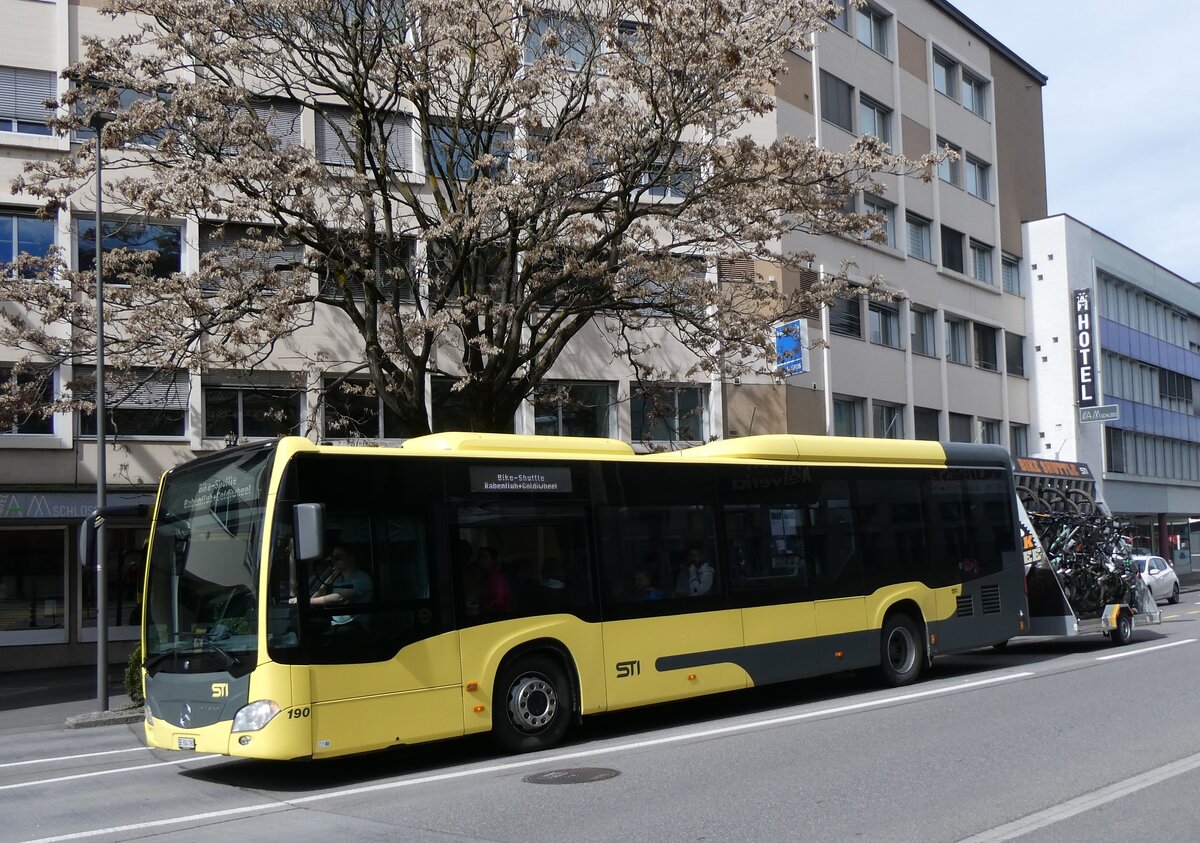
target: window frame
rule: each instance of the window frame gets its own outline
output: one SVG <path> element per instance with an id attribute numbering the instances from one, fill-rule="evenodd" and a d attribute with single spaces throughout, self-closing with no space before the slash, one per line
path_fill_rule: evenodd
<path id="1" fill-rule="evenodd" d="M 994 286 L 993 266 L 994 254 L 994 248 L 974 239 L 970 239 L 968 249 L 970 259 L 967 268 L 969 277 L 978 282 Z"/>
<path id="2" fill-rule="evenodd" d="M 999 372 L 999 337 L 1000 329 L 993 326 L 975 322 L 973 326 L 973 332 L 974 368 L 986 371 Z M 990 337 L 990 344 L 985 340 Z"/>
<path id="3" fill-rule="evenodd" d="M 984 120 L 988 120 L 987 96 L 988 82 L 981 77 L 963 67 L 961 73 L 961 102 L 964 107 Z"/>
<path id="4" fill-rule="evenodd" d="M 909 347 L 913 353 L 921 356 L 933 358 L 937 357 L 936 338 L 934 327 L 935 311 L 910 305 L 909 312 L 910 317 L 909 334 Z M 919 333 L 916 328 L 918 321 L 923 325 Z M 923 342 L 918 343 L 918 332 Z"/>
<path id="5" fill-rule="evenodd" d="M 940 228 L 941 266 L 944 270 L 955 272 L 961 275 L 966 275 L 966 253 L 964 248 L 965 234 L 943 224 Z"/>
<path id="6" fill-rule="evenodd" d="M 857 8 L 855 12 L 855 36 L 857 41 L 885 58 L 890 58 L 889 39 L 890 33 L 889 20 L 892 16 L 871 4 L 867 4 Z"/>
<path id="7" fill-rule="evenodd" d="M 35 258 L 45 258 L 50 250 L 57 245 L 57 215 L 48 220 L 40 219 L 34 209 L 28 209 L 0 206 L 0 221 L 8 220 L 11 228 L 11 240 L 6 244 L 0 243 L 0 272 L 6 264 L 13 263 L 23 254 Z M 31 221 L 39 226 L 49 226 L 50 239 L 46 246 L 46 250 L 39 254 L 22 249 L 21 230 L 21 220 Z M 15 269 L 9 273 L 8 277 L 15 277 Z"/>
<path id="8" fill-rule="evenodd" d="M 893 110 L 874 98 L 859 92 L 858 135 L 872 135 L 890 146 L 892 142 L 892 119 Z M 871 128 L 867 127 L 866 114 L 870 114 Z"/>
<path id="9" fill-rule="evenodd" d="M 947 362 L 963 365 L 968 365 L 969 361 L 967 346 L 967 320 L 955 316 L 947 315 L 944 318 L 944 355 Z"/>
<path id="10" fill-rule="evenodd" d="M 64 525 L 33 523 L 19 526 L 0 526 L 0 540 L 4 538 L 4 533 L 21 531 L 32 532 L 53 532 L 61 535 L 62 561 L 56 574 L 61 578 L 63 590 L 62 601 L 62 626 L 47 627 L 43 628 L 0 630 L 0 653 L 6 646 L 23 646 L 37 644 L 67 644 L 74 621 L 71 610 L 74 602 L 71 598 L 71 580 L 69 575 L 70 555 L 70 542 L 69 527 Z M 3 546 L 8 547 L 12 546 L 6 542 Z"/>
<path id="11" fill-rule="evenodd" d="M 0 67 L 0 100 L 4 100 L 4 90 L 12 91 L 12 114 L 0 114 L 0 133 L 46 137 L 52 137 L 53 133 L 45 120 L 54 113 L 43 107 L 43 101 L 57 99 L 57 76 L 55 72 L 5 65 Z"/>
<path id="12" fill-rule="evenodd" d="M 963 148 L 938 135 L 937 140 L 938 151 L 953 151 L 956 155 L 954 161 L 947 157 L 938 162 L 937 167 L 938 179 L 943 182 L 961 188 L 962 184 L 962 168 L 964 157 Z"/>
<path id="13" fill-rule="evenodd" d="M 694 384 L 659 383 L 651 385 L 650 391 L 657 391 L 660 398 L 665 391 L 671 398 L 673 417 L 669 420 L 649 420 L 651 434 L 655 433 L 658 427 L 665 422 L 668 439 L 644 437 L 647 420 L 646 403 L 653 396 L 636 394 L 636 390 L 631 390 L 630 403 L 631 418 L 630 437 L 633 443 L 643 443 L 648 445 L 681 443 L 688 444 L 701 443 L 707 439 L 710 409 L 706 387 Z M 685 413 L 698 420 L 698 438 L 688 439 L 680 435 Z M 698 398 L 698 413 L 691 409 L 681 412 L 679 398 L 686 390 Z M 640 413 L 635 410 L 635 401 L 643 407 Z"/>
<path id="14" fill-rule="evenodd" d="M 877 214 L 883 217 L 883 227 L 884 239 L 882 244 L 890 248 L 896 248 L 895 215 L 896 205 L 871 194 L 864 194 L 863 203 L 865 212 L 871 214 Z M 872 229 L 872 233 L 880 229 Z"/>
<path id="15" fill-rule="evenodd" d="M 957 102 L 959 101 L 959 62 L 935 47 L 933 51 L 933 70 L 931 83 L 937 92 Z M 941 77 L 945 80 L 945 87 L 939 86 L 938 82 L 939 76 L 939 67 L 942 71 Z"/>
<path id="16" fill-rule="evenodd" d="M 611 409 L 614 403 L 615 383 L 602 381 L 548 380 L 538 385 L 531 394 L 530 399 L 534 409 L 534 433 L 538 435 L 562 436 L 577 435 L 607 438 L 612 437 L 615 415 Z M 564 423 L 563 416 L 564 400 L 556 398 L 554 407 L 556 432 L 552 433 L 543 432 L 538 425 L 538 400 L 551 390 L 565 389 L 568 393 L 567 401 L 575 400 L 569 393 L 577 387 L 599 389 L 604 390 L 605 403 L 603 407 L 603 418 L 600 431 L 592 433 L 578 434 L 564 433 L 563 428 Z M 602 408 L 597 406 L 590 409 L 597 410 Z"/>
<path id="17" fill-rule="evenodd" d="M 178 254 L 178 263 L 165 275 L 159 273 L 158 263 L 163 260 L 163 252 L 156 249 L 130 249 L 134 252 L 158 252 L 159 257 L 155 260 L 151 278 L 163 278 L 183 270 L 185 243 L 183 223 L 146 221 L 141 221 L 135 218 L 105 216 L 102 221 L 101 232 L 99 238 L 93 237 L 92 244 L 99 240 L 98 245 L 102 255 L 107 256 L 117 249 L 129 249 L 128 245 L 122 245 L 106 248 L 104 242 L 112 237 L 112 232 L 104 230 L 115 225 L 117 234 L 127 226 L 141 227 L 146 228 L 173 229 L 177 234 Z M 84 229 L 95 232 L 95 217 L 94 213 L 89 216 L 78 216 L 72 222 L 72 243 L 75 254 L 75 266 L 82 274 L 91 271 L 94 275 L 96 246 L 92 246 L 90 261 L 86 262 L 81 247 L 84 242 Z M 105 285 L 116 287 L 128 287 L 129 285 L 118 280 L 104 280 Z"/>
<path id="18" fill-rule="evenodd" d="M 1004 292 L 1019 296 L 1023 296 L 1020 273 L 1020 260 L 1001 253 L 1001 264 L 1002 288 Z"/>
<path id="19" fill-rule="evenodd" d="M 865 408 L 865 399 L 853 396 L 834 394 L 832 400 L 832 415 L 833 435 L 856 437 L 865 437 L 866 433 L 864 422 Z M 850 413 L 850 421 L 853 428 L 852 432 L 839 431 L 839 407 L 844 411 L 848 409 Z"/>
<path id="20" fill-rule="evenodd" d="M 869 341 L 873 344 L 896 349 L 901 349 L 903 345 L 900 331 L 899 310 L 883 303 L 873 301 L 868 304 Z"/>
<path id="21" fill-rule="evenodd" d="M 1006 330 L 1004 334 L 1005 338 L 1005 370 L 1007 374 L 1025 377 L 1025 337 Z"/>
<path id="22" fill-rule="evenodd" d="M 933 263 L 932 243 L 932 221 L 908 210 L 905 217 L 906 227 L 906 255 L 926 262 Z M 912 251 L 914 229 L 920 233 L 923 250 L 923 254 L 917 254 Z"/>
<path id="23" fill-rule="evenodd" d="M 965 157 L 966 183 L 966 189 L 969 194 L 987 202 L 991 202 L 990 175 L 991 165 L 968 153 Z"/>
<path id="24" fill-rule="evenodd" d="M 872 400 L 872 427 L 871 434 L 872 438 L 893 439 L 905 439 L 903 406 L 889 402 Z M 885 422 L 885 416 L 891 417 Z M 882 424 L 883 430 L 879 429 Z"/>
<path id="25" fill-rule="evenodd" d="M 863 338 L 862 313 L 862 294 L 856 293 L 851 296 L 839 296 L 825 306 L 829 309 L 829 329 L 831 333 L 861 339 Z M 846 304 L 837 304 L 844 301 Z M 835 326 L 835 317 L 838 321 Z"/>
<path id="26" fill-rule="evenodd" d="M 855 88 L 847 82 L 821 68 L 819 80 L 821 101 L 820 106 L 820 119 L 851 134 L 855 134 Z M 843 116 L 846 123 L 838 122 Z"/>
<path id="27" fill-rule="evenodd" d="M 248 383 L 229 383 L 218 380 L 201 384 L 202 430 L 201 439 L 222 439 L 234 433 L 238 441 L 266 441 L 276 437 L 269 434 L 260 434 L 250 435 L 245 432 L 245 410 L 244 403 L 245 393 L 294 393 L 287 398 L 295 403 L 294 409 L 296 423 L 287 435 L 302 435 L 305 427 L 305 391 L 300 388 L 289 388 L 283 385 Z M 209 399 L 211 391 L 236 392 L 235 416 L 236 422 L 236 430 L 224 434 L 209 431 Z"/>

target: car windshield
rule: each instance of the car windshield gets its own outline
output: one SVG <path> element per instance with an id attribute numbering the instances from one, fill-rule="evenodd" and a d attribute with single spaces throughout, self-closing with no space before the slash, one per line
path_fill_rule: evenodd
<path id="1" fill-rule="evenodd" d="M 275 449 L 259 446 L 201 460 L 168 473 L 158 503 L 150 553 L 147 592 L 145 660 L 149 671 L 204 672 L 223 670 L 240 674 L 252 669 L 257 649 L 257 589 L 266 484 Z"/>
<path id="2" fill-rule="evenodd" d="M 1137 566 L 1139 572 L 1145 572 L 1146 568 L 1146 559 L 1138 559 L 1134 561 Z"/>

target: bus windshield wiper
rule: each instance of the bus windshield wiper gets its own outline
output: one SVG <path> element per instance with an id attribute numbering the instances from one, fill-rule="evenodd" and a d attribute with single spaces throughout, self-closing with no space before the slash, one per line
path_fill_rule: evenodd
<path id="1" fill-rule="evenodd" d="M 197 639 L 203 649 L 211 651 L 220 657 L 226 669 L 232 668 L 240 663 L 240 660 L 218 645 L 213 640 L 207 636 L 202 636 Z"/>

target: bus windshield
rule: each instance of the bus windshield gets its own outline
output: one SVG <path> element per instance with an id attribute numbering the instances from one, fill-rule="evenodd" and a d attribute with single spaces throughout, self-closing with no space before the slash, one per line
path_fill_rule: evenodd
<path id="1" fill-rule="evenodd" d="M 267 480 L 275 451 L 273 446 L 244 449 L 198 461 L 168 473 L 160 493 L 150 555 L 146 594 L 145 665 L 149 672 L 227 672 L 240 676 L 253 669 L 257 650 L 257 588 Z"/>

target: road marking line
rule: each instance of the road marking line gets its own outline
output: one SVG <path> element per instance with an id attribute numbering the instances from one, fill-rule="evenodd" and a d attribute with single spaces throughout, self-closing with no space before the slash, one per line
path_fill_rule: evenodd
<path id="1" fill-rule="evenodd" d="M 194 823 L 253 813 L 267 813 L 320 801 L 392 790 L 423 784 L 435 783 L 623 752 L 661 746 L 807 720 L 829 715 L 884 707 L 896 703 L 948 694 L 957 691 L 968 690 L 1035 676 L 1036 672 L 1021 672 L 895 696 L 785 716 L 610 746 L 564 753 L 403 780 L 336 790 L 321 794 L 287 800 L 100 829 L 96 829 L 37 839 L 26 843 L 54 843 L 130 832 L 185 823 Z"/>
<path id="2" fill-rule="evenodd" d="M 1134 650 L 1128 650 L 1121 652 L 1104 656 L 1096 657 L 1096 661 L 1103 661 L 1126 657 L 1139 655 L 1191 643 L 1195 643 L 1198 639 L 1186 639 L 1177 641 Z"/>
<path id="3" fill-rule="evenodd" d="M 183 764 L 215 759 L 221 757 L 216 755 L 205 755 L 177 760 L 85 773 L 71 775 L 5 785 L 0 786 L 0 791 L 9 790 L 60 782 L 101 776 L 153 768 Z"/>
<path id="4" fill-rule="evenodd" d="M 1193 615 L 1200 614 L 1200 610 L 1190 610 L 1186 612 L 1186 614 L 1191 615 Z"/>
<path id="5" fill-rule="evenodd" d="M 1169 615 L 1164 615 L 1163 617 L 1168 620 L 1177 618 L 1180 616 L 1177 614 L 1171 614 Z"/>
<path id="6" fill-rule="evenodd" d="M 1068 801 L 1009 823 L 964 839 L 959 843 L 997 843 L 1020 837 L 1105 804 L 1200 767 L 1200 752 Z"/>
<path id="7" fill-rule="evenodd" d="M 0 768 L 14 767 L 17 766 L 73 760 L 125 753 L 147 751 L 150 747 L 134 747 L 136 748 L 123 749 L 48 758 L 37 759 L 17 762 L 0 763 Z"/>

